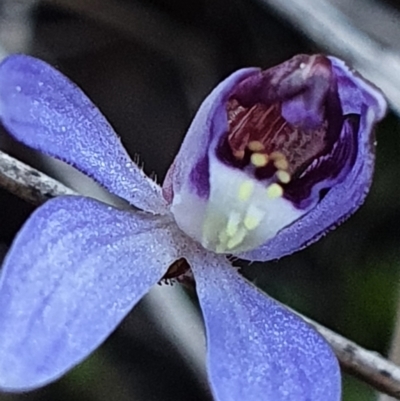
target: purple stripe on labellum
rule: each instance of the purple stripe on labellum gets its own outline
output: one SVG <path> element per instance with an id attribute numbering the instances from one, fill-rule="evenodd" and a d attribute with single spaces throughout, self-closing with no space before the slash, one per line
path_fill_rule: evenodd
<path id="1" fill-rule="evenodd" d="M 196 182 L 196 189 L 198 196 L 204 199 L 208 198 L 210 189 L 209 176 L 209 160 L 208 155 L 206 155 L 199 160 L 193 169 L 190 174 L 190 181 Z"/>

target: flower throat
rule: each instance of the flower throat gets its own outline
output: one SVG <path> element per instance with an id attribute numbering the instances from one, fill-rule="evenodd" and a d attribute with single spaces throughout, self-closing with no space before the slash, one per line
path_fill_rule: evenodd
<path id="1" fill-rule="evenodd" d="M 229 130 L 226 141 L 236 162 L 243 168 L 249 165 L 255 168 L 255 176 L 259 179 L 269 178 L 275 173 L 282 178 L 281 182 L 285 184 L 302 173 L 313 160 L 323 153 L 327 145 L 326 135 L 327 131 L 327 121 L 323 122 L 319 127 L 312 129 L 297 127 L 287 122 L 283 116 L 280 103 L 269 105 L 257 103 L 250 107 L 243 107 L 236 99 L 231 98 L 227 105 L 227 111 Z"/>

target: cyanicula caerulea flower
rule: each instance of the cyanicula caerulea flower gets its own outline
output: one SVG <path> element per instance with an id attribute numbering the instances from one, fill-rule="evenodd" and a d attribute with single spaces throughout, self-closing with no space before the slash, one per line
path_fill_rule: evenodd
<path id="1" fill-rule="evenodd" d="M 370 186 L 374 161 L 373 125 L 384 115 L 386 104 L 381 93 L 338 59 L 321 55 L 301 55 L 266 71 L 253 68 L 239 70 L 217 86 L 202 104 L 161 189 L 132 162 L 109 124 L 82 92 L 52 67 L 31 57 L 18 55 L 7 58 L 0 66 L 0 115 L 3 124 L 13 137 L 27 145 L 70 164 L 137 208 L 121 210 L 86 197 L 61 197 L 49 201 L 35 211 L 18 234 L 4 262 L 0 287 L 0 388 L 6 391 L 22 391 L 37 388 L 58 378 L 85 358 L 102 343 L 124 317 L 152 286 L 161 280 L 174 261 L 185 258 L 196 280 L 196 288 L 206 327 L 209 380 L 216 400 L 225 401 L 320 401 L 340 400 L 340 375 L 337 361 L 328 345 L 309 325 L 248 283 L 226 259 L 227 254 L 250 260 L 266 261 L 294 252 L 313 242 L 356 210 L 363 201 Z"/>

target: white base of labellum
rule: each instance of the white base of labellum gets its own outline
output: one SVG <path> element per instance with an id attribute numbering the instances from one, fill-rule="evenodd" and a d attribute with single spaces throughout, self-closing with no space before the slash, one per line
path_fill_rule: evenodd
<path id="1" fill-rule="evenodd" d="M 215 160 L 210 165 L 210 195 L 207 205 L 201 242 L 204 247 L 218 253 L 237 253 L 255 249 L 277 234 L 283 228 L 291 224 L 306 212 L 296 209 L 291 202 L 283 198 L 283 188 L 277 183 L 264 183 L 251 178 L 244 172 L 225 165 Z"/>

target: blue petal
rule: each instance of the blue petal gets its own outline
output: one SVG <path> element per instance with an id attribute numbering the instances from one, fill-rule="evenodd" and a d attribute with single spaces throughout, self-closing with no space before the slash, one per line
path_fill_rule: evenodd
<path id="1" fill-rule="evenodd" d="M 64 161 L 91 177 L 111 192 L 123 198 L 140 209 L 156 213 L 162 213 L 165 207 L 160 188 L 150 179 L 130 159 L 111 126 L 81 90 L 60 73 L 42 61 L 24 55 L 15 55 L 6 59 L 0 66 L 0 118 L 11 135 L 28 146 Z"/>
<path id="2" fill-rule="evenodd" d="M 222 257 L 218 258 L 210 255 L 201 259 L 188 258 L 196 279 L 198 294 L 206 326 L 208 350 L 208 365 L 210 380 L 217 401 L 339 401 L 341 392 L 340 373 L 337 361 L 332 351 L 319 334 L 305 322 L 248 283 Z"/>
<path id="3" fill-rule="evenodd" d="M 163 275 L 168 267 L 178 257 L 173 238 L 179 238 L 179 234 L 171 232 L 170 223 L 164 219 L 146 214 L 118 210 L 91 199 L 78 197 L 64 197 L 49 201 L 35 212 L 19 233 L 5 261 L 0 284 L 0 388 L 7 391 L 21 391 L 36 388 L 56 379 L 83 359 L 103 342 L 130 310 Z"/>

